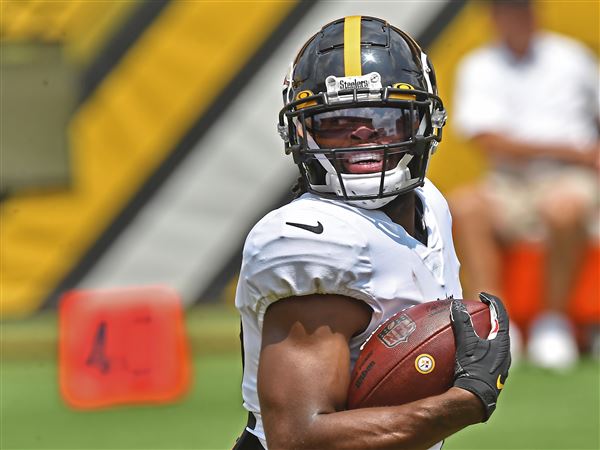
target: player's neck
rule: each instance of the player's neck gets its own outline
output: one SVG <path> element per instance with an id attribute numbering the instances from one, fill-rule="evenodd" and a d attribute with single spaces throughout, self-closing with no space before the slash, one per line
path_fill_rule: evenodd
<path id="1" fill-rule="evenodd" d="M 392 221 L 400 225 L 405 229 L 407 233 L 414 237 L 415 237 L 415 213 L 416 203 L 414 190 L 405 194 L 399 196 L 391 202 L 380 209 L 392 219 Z"/>

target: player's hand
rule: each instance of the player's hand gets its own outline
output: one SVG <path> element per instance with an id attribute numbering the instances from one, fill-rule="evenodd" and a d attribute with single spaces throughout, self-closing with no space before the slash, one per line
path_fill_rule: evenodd
<path id="1" fill-rule="evenodd" d="M 455 379 L 454 386 L 470 391 L 479 397 L 483 403 L 485 408 L 484 422 L 488 420 L 496 407 L 497 399 L 506 381 L 511 362 L 508 315 L 500 299 L 490 294 L 480 293 L 479 298 L 489 306 L 492 319 L 492 329 L 488 338 L 484 340 L 478 336 L 473 328 L 471 318 L 462 301 L 457 299 L 453 300 L 451 307 L 451 320 L 456 343 Z"/>

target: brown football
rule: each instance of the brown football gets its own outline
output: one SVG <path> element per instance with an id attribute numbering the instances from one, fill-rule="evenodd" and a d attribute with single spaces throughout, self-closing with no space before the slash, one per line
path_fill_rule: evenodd
<path id="1" fill-rule="evenodd" d="M 455 342 L 450 320 L 450 308 L 451 300 L 438 300 L 417 305 L 399 312 L 378 327 L 364 345 L 353 370 L 348 395 L 348 409 L 353 409 L 366 407 L 399 405 L 444 392 L 452 386 L 455 360 Z M 463 300 L 478 335 L 483 338 L 489 336 L 491 325 L 489 307 L 482 302 Z"/>

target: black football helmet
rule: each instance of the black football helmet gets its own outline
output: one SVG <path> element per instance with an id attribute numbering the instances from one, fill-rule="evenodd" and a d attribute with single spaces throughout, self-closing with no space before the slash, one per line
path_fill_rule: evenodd
<path id="1" fill-rule="evenodd" d="M 380 208 L 401 194 L 423 185 L 429 158 L 441 140 L 446 117 L 442 101 L 438 96 L 434 70 L 426 55 L 409 35 L 378 18 L 362 16 L 351 16 L 328 23 L 304 45 L 293 62 L 285 79 L 283 91 L 284 106 L 279 115 L 278 131 L 285 142 L 286 154 L 291 152 L 309 191 L 327 198 L 341 199 L 357 206 L 369 209 Z"/>

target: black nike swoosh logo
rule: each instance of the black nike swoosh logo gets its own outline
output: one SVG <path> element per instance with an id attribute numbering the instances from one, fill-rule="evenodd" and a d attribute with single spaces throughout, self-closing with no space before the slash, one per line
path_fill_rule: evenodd
<path id="1" fill-rule="evenodd" d="M 303 229 L 316 234 L 320 234 L 323 233 L 323 226 L 319 220 L 316 225 L 309 225 L 300 223 L 286 222 L 286 224 L 295 227 Z"/>

